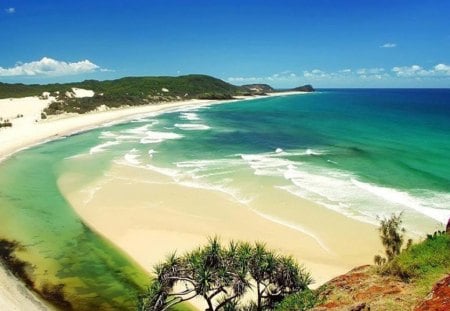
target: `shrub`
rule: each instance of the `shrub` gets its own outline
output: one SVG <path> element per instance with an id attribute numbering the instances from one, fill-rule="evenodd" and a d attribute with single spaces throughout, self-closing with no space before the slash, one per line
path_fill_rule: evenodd
<path id="1" fill-rule="evenodd" d="M 418 279 L 425 279 L 438 277 L 447 272 L 450 271 L 450 235 L 439 233 L 428 236 L 428 238 L 422 242 L 411 246 L 409 249 L 401 253 L 384 267 L 382 272 L 398 276 L 405 280 L 409 280 L 413 278 Z"/>
<path id="2" fill-rule="evenodd" d="M 319 303 L 319 297 L 318 293 L 316 293 L 310 290 L 306 290 L 301 292 L 300 292 L 287 296 L 281 303 L 277 304 L 274 310 L 279 311 L 289 311 L 294 310 L 299 311 L 308 310 L 312 308 Z"/>
<path id="3" fill-rule="evenodd" d="M 384 264 L 393 260 L 396 256 L 400 254 L 404 241 L 404 235 L 405 229 L 401 227 L 402 223 L 402 213 L 398 214 L 399 215 L 392 214 L 391 217 L 381 219 L 380 224 L 379 230 L 381 242 L 385 249 L 386 258 L 381 257 L 380 255 L 375 255 L 374 260 L 375 264 L 380 266 Z M 410 248 L 412 244 L 412 240 L 410 238 L 407 243 L 406 249 Z"/>
<path id="4" fill-rule="evenodd" d="M 0 128 L 3 127 L 12 127 L 12 123 L 8 120 L 4 120 L 1 124 L 0 122 Z"/>
<path id="5" fill-rule="evenodd" d="M 158 311 L 165 310 L 181 302 L 198 297 L 202 297 L 208 305 L 208 310 L 261 310 L 272 309 L 288 295 L 307 290 L 312 281 L 310 275 L 301 268 L 291 257 L 281 256 L 269 250 L 262 243 L 257 243 L 253 246 L 247 243 L 241 243 L 232 242 L 226 246 L 221 245 L 217 238 L 212 238 L 206 246 L 199 248 L 180 257 L 175 254 L 170 255 L 165 261 L 155 267 L 156 277 L 149 287 L 148 291 L 141 299 L 139 309 Z M 244 307 L 238 307 L 241 298 L 247 293 L 250 288 L 254 288 L 257 297 L 256 301 Z"/>

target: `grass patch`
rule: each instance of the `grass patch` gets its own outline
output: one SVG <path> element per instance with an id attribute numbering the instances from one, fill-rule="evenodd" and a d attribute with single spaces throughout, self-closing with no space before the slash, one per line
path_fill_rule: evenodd
<path id="1" fill-rule="evenodd" d="M 381 272 L 385 274 L 389 274 L 397 276 L 407 282 L 415 282 L 417 285 L 417 290 L 422 294 L 426 294 L 438 280 L 450 271 L 450 235 L 443 233 L 435 233 L 434 235 L 430 235 L 422 242 L 411 246 L 409 249 L 402 252 L 391 261 L 381 268 Z"/>
<path id="2" fill-rule="evenodd" d="M 319 297 L 320 291 L 313 291 L 308 289 L 288 296 L 282 300 L 279 304 L 277 304 L 274 310 L 277 311 L 286 311 L 295 310 L 299 311 L 308 310 L 320 303 L 320 299 Z"/>

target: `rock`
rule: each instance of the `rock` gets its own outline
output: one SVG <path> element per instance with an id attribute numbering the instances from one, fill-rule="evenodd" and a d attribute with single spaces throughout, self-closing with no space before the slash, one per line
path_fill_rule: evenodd
<path id="1" fill-rule="evenodd" d="M 309 85 L 305 85 L 297 87 L 292 89 L 291 91 L 310 92 L 314 92 L 315 90 L 312 86 L 312 85 L 307 84 Z"/>
<path id="2" fill-rule="evenodd" d="M 446 311 L 450 310 L 450 275 L 449 275 L 443 279 L 436 284 L 434 286 L 431 292 L 427 297 L 414 311 Z"/>

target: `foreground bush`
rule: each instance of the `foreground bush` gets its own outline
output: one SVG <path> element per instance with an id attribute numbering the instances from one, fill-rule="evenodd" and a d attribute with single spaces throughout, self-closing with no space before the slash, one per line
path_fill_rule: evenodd
<path id="1" fill-rule="evenodd" d="M 306 290 L 287 296 L 283 301 L 276 305 L 275 311 L 290 311 L 294 310 L 299 311 L 309 310 L 315 306 L 319 303 L 319 294 L 316 292 L 310 290 Z"/>
<path id="2" fill-rule="evenodd" d="M 190 300 L 196 297 L 202 297 L 208 306 L 208 310 L 261 310 L 272 309 L 288 295 L 305 291 L 309 291 L 308 287 L 312 282 L 310 274 L 304 271 L 291 257 L 281 256 L 267 249 L 263 244 L 257 243 L 253 245 L 241 242 L 232 242 L 226 247 L 222 245 L 218 239 L 214 238 L 205 246 L 179 257 L 175 254 L 170 256 L 162 263 L 155 267 L 156 277 L 145 294 L 140 301 L 140 310 L 150 310 L 159 311 L 166 310 L 179 303 Z M 241 307 L 241 299 L 246 294 L 255 296 L 254 302 L 245 307 Z"/>

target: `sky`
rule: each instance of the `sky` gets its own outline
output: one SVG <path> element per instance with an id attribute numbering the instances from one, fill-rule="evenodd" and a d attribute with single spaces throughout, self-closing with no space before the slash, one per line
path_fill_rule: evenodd
<path id="1" fill-rule="evenodd" d="M 126 76 L 208 74 L 234 84 L 267 83 L 279 88 L 285 88 L 308 84 L 321 88 L 334 87 L 450 87 L 450 1 L 446 0 L 210 0 L 96 0 L 0 0 L 0 82 L 41 83 L 80 81 L 87 79 L 113 79 Z"/>

